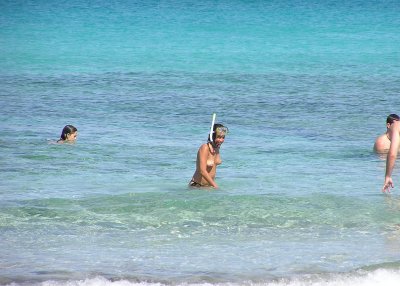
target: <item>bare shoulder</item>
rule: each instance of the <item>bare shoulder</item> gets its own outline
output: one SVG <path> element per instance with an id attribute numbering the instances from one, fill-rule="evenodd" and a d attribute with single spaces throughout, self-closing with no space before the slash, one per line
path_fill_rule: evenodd
<path id="1" fill-rule="evenodd" d="M 380 144 L 386 141 L 387 139 L 388 141 L 388 139 L 386 134 L 382 134 L 378 136 L 375 141 L 375 145 Z"/>
<path id="2" fill-rule="evenodd" d="M 201 153 L 208 152 L 208 148 L 207 143 L 202 144 L 199 148 L 199 153 Z"/>
<path id="3" fill-rule="evenodd" d="M 199 152 L 208 152 L 208 145 L 209 144 L 205 143 L 201 145 L 199 149 Z"/>

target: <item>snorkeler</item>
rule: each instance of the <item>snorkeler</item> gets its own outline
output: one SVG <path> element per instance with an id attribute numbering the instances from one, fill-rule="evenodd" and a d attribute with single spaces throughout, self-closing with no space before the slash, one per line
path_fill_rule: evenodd
<path id="1" fill-rule="evenodd" d="M 66 125 L 63 129 L 59 141 L 58 139 L 57 143 L 71 143 L 75 142 L 78 134 L 78 132 L 77 128 L 71 125 Z"/>
<path id="2" fill-rule="evenodd" d="M 214 114 L 210 132 L 207 143 L 201 145 L 199 149 L 197 154 L 196 165 L 196 170 L 189 184 L 190 187 L 208 187 L 219 188 L 215 181 L 216 171 L 217 166 L 222 163 L 220 155 L 220 147 L 223 143 L 228 132 L 228 128 L 220 124 L 214 124 L 215 118 L 215 114 Z"/>
<path id="3" fill-rule="evenodd" d="M 379 136 L 376 140 L 374 146 L 374 151 L 378 153 L 387 153 L 390 147 L 391 143 L 391 138 L 389 134 L 389 130 L 394 121 L 399 121 L 400 117 L 396 114 L 391 114 L 387 117 L 386 121 L 386 125 L 387 129 L 385 133 Z"/>

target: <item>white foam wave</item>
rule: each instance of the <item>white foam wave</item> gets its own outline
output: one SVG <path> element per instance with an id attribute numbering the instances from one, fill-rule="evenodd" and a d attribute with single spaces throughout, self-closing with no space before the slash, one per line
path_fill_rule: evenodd
<path id="1" fill-rule="evenodd" d="M 179 284 L 171 283 L 171 285 L 180 286 L 349 286 L 374 286 L 378 285 L 393 286 L 398 286 L 400 282 L 400 270 L 380 269 L 367 273 L 338 274 L 326 276 L 314 276 L 291 279 L 282 279 L 275 281 L 253 283 L 255 282 L 230 283 L 181 283 Z M 42 286 L 167 286 L 169 285 L 161 283 L 139 282 L 134 282 L 126 280 L 111 281 L 103 277 L 97 277 L 89 279 L 70 281 L 47 281 L 35 284 L 33 285 Z M 25 283 L 21 284 L 11 283 L 10 286 L 26 285 Z"/>

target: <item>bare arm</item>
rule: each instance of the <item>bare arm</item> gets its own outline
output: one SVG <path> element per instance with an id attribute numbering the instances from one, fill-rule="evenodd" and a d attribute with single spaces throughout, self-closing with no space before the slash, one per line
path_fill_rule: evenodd
<path id="1" fill-rule="evenodd" d="M 207 164 L 208 152 L 209 152 L 207 144 L 205 144 L 201 146 L 198 152 L 199 164 L 200 174 L 201 172 L 202 177 L 204 177 L 211 186 L 215 188 L 218 188 L 218 186 L 211 176 L 210 175 L 207 170 Z"/>
<path id="2" fill-rule="evenodd" d="M 385 179 L 383 189 L 382 187 L 382 192 L 390 192 L 390 188 L 394 188 L 393 182 L 391 177 L 394 167 L 398 152 L 399 145 L 400 139 L 400 123 L 399 121 L 395 121 L 389 130 L 389 135 L 391 139 L 391 142 L 389 151 L 387 156 L 386 165 Z"/>

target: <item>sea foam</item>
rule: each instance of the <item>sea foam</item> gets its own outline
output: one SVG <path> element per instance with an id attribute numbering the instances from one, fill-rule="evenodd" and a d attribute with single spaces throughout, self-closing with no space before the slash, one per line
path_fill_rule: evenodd
<path id="1" fill-rule="evenodd" d="M 292 278 L 278 279 L 273 281 L 259 282 L 251 282 L 247 281 L 243 282 L 215 283 L 170 283 L 166 284 L 162 283 L 146 282 L 134 282 L 126 280 L 110 280 L 100 276 L 83 280 L 59 281 L 51 280 L 33 284 L 29 282 L 29 285 L 42 286 L 165 286 L 169 285 L 182 286 L 307 286 L 346 286 L 350 285 L 355 286 L 374 286 L 378 285 L 393 286 L 398 286 L 400 279 L 400 270 L 377 269 L 371 272 L 365 273 L 356 273 L 336 274 L 327 276 L 325 275 L 316 275 L 298 278 Z M 8 286 L 23 286 L 28 285 L 27 283 L 12 283 Z"/>

